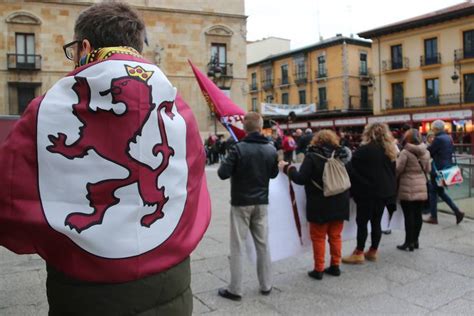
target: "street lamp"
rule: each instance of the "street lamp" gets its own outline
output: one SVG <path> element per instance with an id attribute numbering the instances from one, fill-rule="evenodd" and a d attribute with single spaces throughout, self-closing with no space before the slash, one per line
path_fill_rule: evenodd
<path id="1" fill-rule="evenodd" d="M 462 77 L 461 67 L 461 63 L 460 61 L 455 54 L 454 66 L 455 66 L 454 74 L 451 77 L 452 80 L 455 85 L 459 79 L 459 106 L 462 107 L 462 101 L 463 103 L 462 96 L 462 80 L 461 75 Z M 461 140 L 461 145 L 463 141 L 464 131 L 464 126 L 462 127 Z M 456 71 L 456 69 L 459 73 L 459 76 Z"/>
<path id="2" fill-rule="evenodd" d="M 233 78 L 231 72 L 231 68 L 232 64 L 226 64 L 221 63 L 220 64 L 216 57 L 212 57 L 208 65 L 208 70 L 207 75 L 216 85 L 219 89 L 224 90 L 230 90 Z M 217 119 L 215 113 L 211 110 L 211 117 L 214 122 L 214 134 L 218 135 L 217 134 Z"/>

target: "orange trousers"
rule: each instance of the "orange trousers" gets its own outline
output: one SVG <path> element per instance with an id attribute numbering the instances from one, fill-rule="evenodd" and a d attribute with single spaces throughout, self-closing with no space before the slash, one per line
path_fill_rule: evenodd
<path id="1" fill-rule="evenodd" d="M 310 223 L 310 234 L 313 246 L 314 266 L 314 270 L 321 272 L 324 270 L 325 264 L 325 254 L 326 236 L 328 236 L 329 246 L 330 244 L 331 265 L 340 265 L 342 252 L 342 239 L 341 235 L 343 228 L 344 222 L 342 221 L 332 221 L 324 224 Z"/>

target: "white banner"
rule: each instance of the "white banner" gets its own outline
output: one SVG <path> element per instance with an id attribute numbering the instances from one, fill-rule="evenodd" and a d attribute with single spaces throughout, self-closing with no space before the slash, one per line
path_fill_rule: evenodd
<path id="1" fill-rule="evenodd" d="M 410 115 L 408 114 L 403 114 L 401 115 L 381 116 L 368 117 L 368 122 L 369 124 L 377 122 L 378 123 L 390 123 L 405 122 L 409 122 L 410 120 Z"/>
<path id="2" fill-rule="evenodd" d="M 472 111 L 470 110 L 458 110 L 454 111 L 436 112 L 420 113 L 414 114 L 412 115 L 413 121 L 435 120 L 440 119 L 468 119 L 472 117 Z"/>
<path id="3" fill-rule="evenodd" d="M 302 233 L 302 246 L 299 238 L 296 226 L 290 199 L 288 177 L 281 173 L 275 179 L 270 180 L 269 195 L 268 220 L 269 228 L 269 244 L 271 256 L 273 262 L 304 253 L 305 252 L 312 249 L 312 245 L 309 234 L 309 225 L 306 219 L 306 198 L 304 187 L 296 184 L 292 183 L 295 193 Z M 351 199 L 350 206 L 350 220 L 344 222 L 344 227 L 342 235 L 343 240 L 355 239 L 357 232 L 357 226 L 355 221 L 356 215 L 356 203 Z M 399 206 L 398 209 L 394 214 L 390 223 L 388 219 L 388 212 L 385 211 L 382 221 L 382 229 L 404 229 L 404 221 L 403 214 Z M 255 249 L 251 234 L 248 234 L 247 243 L 247 254 L 252 262 L 256 261 Z M 370 233 L 370 224 L 368 227 Z M 356 247 L 355 241 L 353 247 Z"/>
<path id="4" fill-rule="evenodd" d="M 301 115 L 306 115 L 311 114 L 316 112 L 316 104 L 289 105 L 285 104 L 277 104 L 261 103 L 261 112 L 263 116 L 288 116 L 290 112 L 294 112 L 296 116 Z"/>

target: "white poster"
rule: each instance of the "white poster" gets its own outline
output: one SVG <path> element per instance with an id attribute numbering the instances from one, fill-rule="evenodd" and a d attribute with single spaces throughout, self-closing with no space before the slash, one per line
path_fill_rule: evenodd
<path id="1" fill-rule="evenodd" d="M 312 246 L 309 234 L 309 225 L 306 219 L 306 198 L 304 187 L 296 184 L 292 183 L 295 193 L 301 227 L 302 237 L 302 245 L 299 238 L 291 205 L 288 178 L 285 174 L 281 173 L 275 179 L 270 180 L 269 195 L 268 220 L 269 228 L 269 242 L 271 257 L 273 262 L 303 253 L 312 249 Z M 357 232 L 357 226 L 355 221 L 356 215 L 356 203 L 351 199 L 350 206 L 350 220 L 344 222 L 343 236 L 343 240 L 355 239 Z M 386 209 L 382 220 L 382 229 L 404 229 L 404 221 L 403 214 L 399 205 L 397 210 L 394 214 L 390 223 L 387 210 Z M 251 235 L 247 235 L 247 253 L 251 261 L 255 263 L 255 249 Z M 354 240 L 354 249 L 356 245 Z M 370 231 L 370 223 L 368 226 Z"/>

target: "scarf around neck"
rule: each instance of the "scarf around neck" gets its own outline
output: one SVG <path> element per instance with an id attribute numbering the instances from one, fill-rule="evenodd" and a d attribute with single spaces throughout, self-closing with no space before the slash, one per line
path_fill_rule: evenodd
<path id="1" fill-rule="evenodd" d="M 107 59 L 115 54 L 122 54 L 129 55 L 140 58 L 142 57 L 138 51 L 131 47 L 123 46 L 117 47 L 110 47 L 100 48 L 93 51 L 81 58 L 77 67 L 79 67 L 90 63 Z"/>

